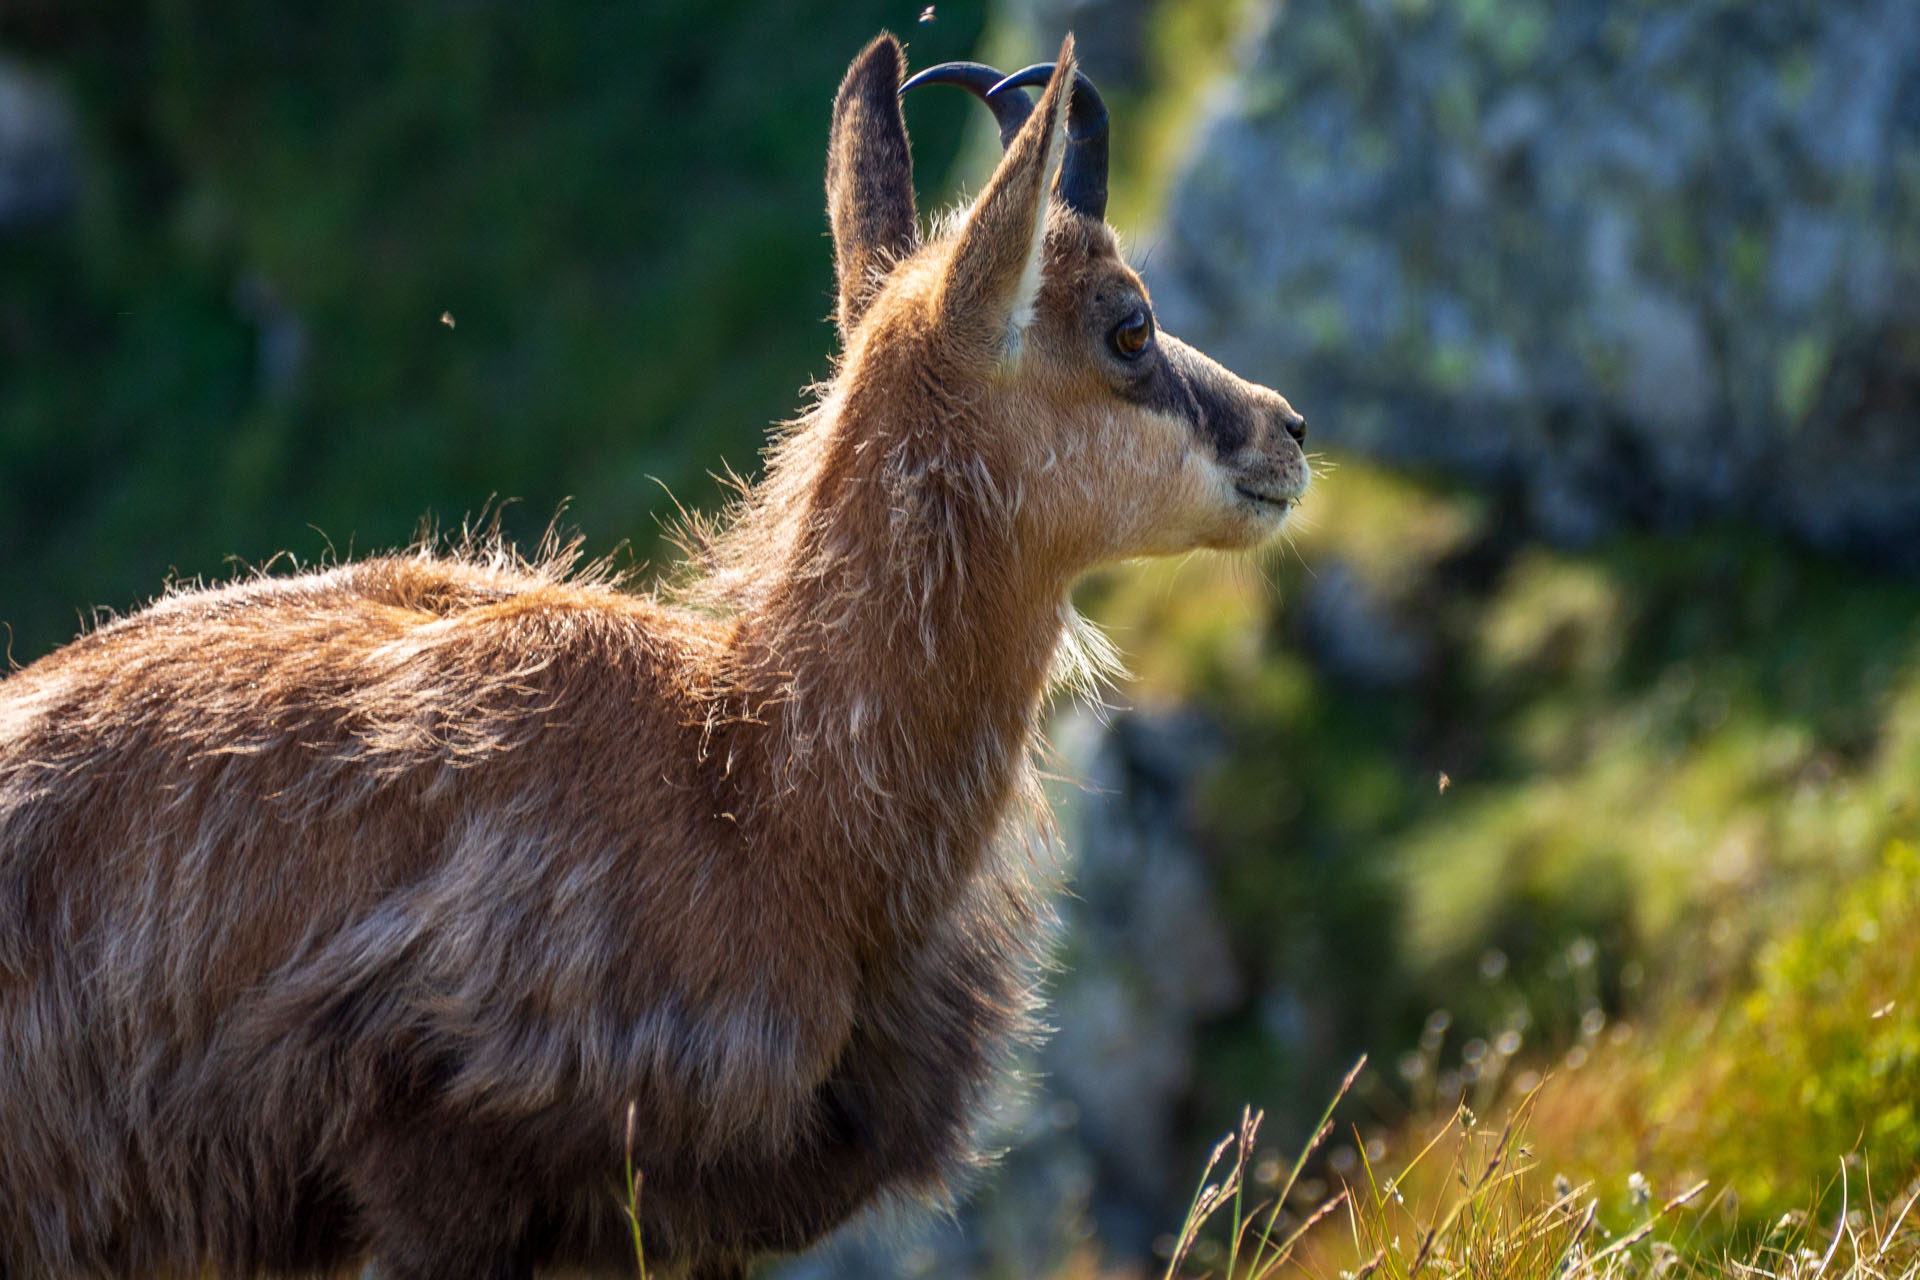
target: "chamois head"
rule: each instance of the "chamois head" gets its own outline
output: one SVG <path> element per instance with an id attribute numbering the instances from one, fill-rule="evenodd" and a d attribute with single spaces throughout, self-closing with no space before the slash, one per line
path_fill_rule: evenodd
<path id="1" fill-rule="evenodd" d="M 1018 527 L 1016 539 L 1066 575 L 1117 557 L 1252 546 L 1276 531 L 1309 485 L 1304 420 L 1279 393 L 1243 380 L 1157 327 L 1149 295 L 1106 222 L 1107 113 L 1092 85 L 1075 67 L 1071 36 L 1055 61 L 1006 76 L 977 63 L 944 63 L 901 83 L 904 57 L 892 35 L 881 35 L 855 60 L 837 94 L 826 183 L 838 278 L 837 320 L 845 351 L 836 394 L 866 401 L 862 421 L 896 421 L 896 431 L 942 434 L 915 447 L 990 476 Z M 965 87 L 993 109 L 1005 154 L 979 196 L 922 243 L 916 220 L 907 137 L 898 98 L 928 82 Z M 1044 85 L 1036 105 L 1024 89 Z"/>

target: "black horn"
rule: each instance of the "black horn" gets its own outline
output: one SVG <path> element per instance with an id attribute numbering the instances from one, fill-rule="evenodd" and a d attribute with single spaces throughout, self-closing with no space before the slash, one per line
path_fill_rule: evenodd
<path id="1" fill-rule="evenodd" d="M 908 90 L 927 84 L 943 84 L 959 86 L 970 91 L 990 108 L 998 124 L 1003 150 L 1008 146 L 1031 114 L 1032 102 L 1024 92 L 989 95 L 1005 79 L 996 68 L 976 62 L 959 61 L 940 64 L 925 69 L 904 81 L 898 92 L 903 96 Z"/>
<path id="2" fill-rule="evenodd" d="M 1108 111 L 1094 86 L 1085 74 L 1076 69 L 1068 115 L 1068 145 L 1057 184 L 1062 198 L 1070 208 L 1095 219 L 1104 220 L 1108 193 Z M 1000 97 L 1028 85 L 1044 84 L 1052 77 L 1055 63 L 1036 63 L 1004 78 L 986 91 L 986 100 L 990 106 Z"/>

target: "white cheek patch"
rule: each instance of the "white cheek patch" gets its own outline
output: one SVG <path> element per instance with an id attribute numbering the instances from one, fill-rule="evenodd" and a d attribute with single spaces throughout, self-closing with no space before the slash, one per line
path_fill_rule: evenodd
<path id="1" fill-rule="evenodd" d="M 1183 475 L 1182 512 L 1174 530 L 1188 547 L 1206 542 L 1218 531 L 1224 521 L 1232 519 L 1239 505 L 1230 473 L 1214 456 L 1210 449 L 1188 446 L 1183 457 Z"/>
<path id="2" fill-rule="evenodd" d="M 1156 411 L 1132 407 L 1100 409 L 1083 417 L 1066 419 L 1050 442 L 1036 445 L 1031 473 L 1056 479 L 1055 499 L 1048 503 L 1104 560 L 1147 555 L 1177 554 L 1234 537 L 1243 517 L 1230 472 L 1196 441 L 1186 419 Z"/>
<path id="3" fill-rule="evenodd" d="M 1184 419 L 1150 410 L 1110 416 L 1101 450 L 1113 460 L 1115 487 L 1122 495 L 1127 516 L 1118 531 L 1122 554 L 1145 554 L 1187 549 L 1218 517 L 1220 510 L 1231 501 L 1231 486 L 1223 470 L 1202 450 L 1194 447 L 1190 426 Z"/>

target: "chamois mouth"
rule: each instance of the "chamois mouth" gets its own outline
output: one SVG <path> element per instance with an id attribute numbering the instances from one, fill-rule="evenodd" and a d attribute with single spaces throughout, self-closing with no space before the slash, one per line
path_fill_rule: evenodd
<path id="1" fill-rule="evenodd" d="M 1290 509 L 1293 504 L 1293 498 L 1257 489 L 1245 484 L 1234 484 L 1235 492 L 1255 507 L 1266 509 L 1277 515 L 1284 516 Z"/>

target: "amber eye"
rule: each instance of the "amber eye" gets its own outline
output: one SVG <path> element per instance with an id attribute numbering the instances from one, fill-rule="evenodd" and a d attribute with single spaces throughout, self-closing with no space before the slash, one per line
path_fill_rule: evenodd
<path id="1" fill-rule="evenodd" d="M 1110 337 L 1111 344 L 1116 353 L 1127 359 L 1137 358 L 1146 350 L 1151 341 L 1153 330 L 1151 318 L 1142 311 L 1135 310 L 1115 328 Z"/>

